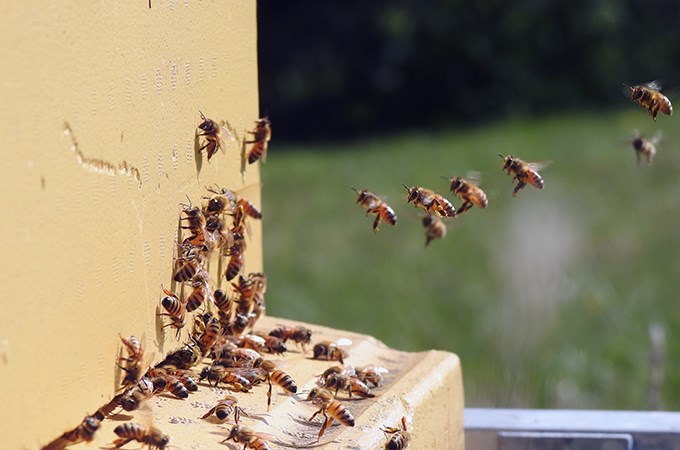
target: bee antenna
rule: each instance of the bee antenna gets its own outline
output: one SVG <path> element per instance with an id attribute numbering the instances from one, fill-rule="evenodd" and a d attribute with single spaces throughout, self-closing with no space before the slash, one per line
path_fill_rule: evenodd
<path id="1" fill-rule="evenodd" d="M 199 112 L 201 116 L 202 119 L 205 120 L 206 120 L 206 116 L 203 114 L 201 110 L 199 110 Z"/>
<path id="2" fill-rule="evenodd" d="M 408 190 L 410 190 L 410 189 L 406 184 L 402 182 L 402 184 L 401 182 L 402 186 Z"/>
<path id="3" fill-rule="evenodd" d="M 498 153 L 498 156 L 504 159 L 505 159 L 505 156 L 501 155 L 503 154 Z"/>
<path id="4" fill-rule="evenodd" d="M 450 177 L 445 176 L 441 176 L 439 177 L 445 180 L 450 181 L 451 181 L 452 178 Z"/>

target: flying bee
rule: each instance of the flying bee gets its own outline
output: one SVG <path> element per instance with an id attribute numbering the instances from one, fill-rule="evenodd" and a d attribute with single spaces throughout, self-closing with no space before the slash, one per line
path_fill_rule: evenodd
<path id="1" fill-rule="evenodd" d="M 237 214 L 240 214 L 245 217 L 246 216 L 256 219 L 262 219 L 263 216 L 261 212 L 254 204 L 247 200 L 243 198 L 239 198 L 237 202 Z M 234 221 L 239 222 L 239 219 Z M 241 222 L 244 219 L 240 219 Z"/>
<path id="2" fill-rule="evenodd" d="M 133 411 L 139 409 L 142 403 L 153 396 L 156 391 L 156 388 L 152 380 L 146 377 L 142 377 L 136 385 L 130 387 L 125 391 L 120 399 L 120 404 L 125 411 Z"/>
<path id="3" fill-rule="evenodd" d="M 271 400 L 272 384 L 275 384 L 287 392 L 293 394 L 297 393 L 297 386 L 294 380 L 286 373 L 276 368 L 276 364 L 272 361 L 260 358 L 255 362 L 254 368 L 259 369 L 264 378 L 268 383 L 269 387 L 268 392 L 268 398 L 267 405 L 269 411 Z"/>
<path id="4" fill-rule="evenodd" d="M 198 126 L 197 136 L 203 136 L 205 139 L 205 143 L 199 150 L 199 152 L 206 149 L 208 162 L 211 158 L 219 149 L 224 150 L 225 144 L 225 138 L 233 141 L 233 137 L 226 128 L 223 127 L 213 120 L 207 118 L 203 113 L 199 111 L 203 122 Z"/>
<path id="5" fill-rule="evenodd" d="M 244 443 L 243 450 L 248 448 L 254 450 L 270 450 L 270 447 L 264 439 L 248 428 L 238 425 L 234 425 L 230 432 L 228 437 L 220 442 L 224 443 L 229 440 L 232 440 L 237 443 Z"/>
<path id="6" fill-rule="evenodd" d="M 632 141 L 633 147 L 635 151 L 638 165 L 639 165 L 641 157 L 644 156 L 648 165 L 651 165 L 653 159 L 657 151 L 656 147 L 660 142 L 662 138 L 662 134 L 659 130 L 650 140 L 636 133 Z"/>
<path id="7" fill-rule="evenodd" d="M 249 144 L 254 144 L 248 153 L 247 158 L 249 164 L 252 164 L 261 158 L 263 162 L 266 162 L 266 156 L 269 142 L 271 138 L 271 123 L 267 116 L 254 121 L 256 125 L 254 131 L 249 131 L 246 133 L 253 135 L 253 139 L 244 143 Z"/>
<path id="8" fill-rule="evenodd" d="M 525 162 L 511 155 L 505 156 L 499 154 L 500 157 L 504 159 L 504 163 L 503 170 L 507 172 L 509 175 L 513 175 L 513 183 L 516 179 L 518 182 L 513 191 L 513 196 L 516 196 L 517 192 L 529 184 L 539 189 L 543 189 L 544 182 L 538 172 L 540 170 L 549 164 L 549 162 Z"/>
<path id="9" fill-rule="evenodd" d="M 359 191 L 353 187 L 352 189 L 357 195 L 357 202 L 362 208 L 366 209 L 366 215 L 371 214 L 375 214 L 375 219 L 373 225 L 373 231 L 375 232 L 379 231 L 379 227 L 381 220 L 393 226 L 397 225 L 397 218 L 396 214 L 392 208 L 375 194 L 366 190 Z"/>
<path id="10" fill-rule="evenodd" d="M 96 415 L 86 416 L 78 426 L 71 430 L 64 432 L 63 434 L 46 445 L 40 450 L 62 450 L 69 446 L 83 442 L 91 442 L 94 438 L 95 434 L 99 429 L 104 416 Z"/>
<path id="11" fill-rule="evenodd" d="M 320 412 L 324 416 L 325 420 L 318 434 L 317 443 L 325 431 L 332 423 L 334 419 L 339 421 L 342 425 L 353 427 L 355 424 L 355 420 L 349 411 L 338 401 L 334 399 L 333 394 L 325 389 L 315 387 L 310 392 L 307 398 L 308 401 L 311 400 L 313 404 L 321 407 L 309 419 L 310 423 Z"/>
<path id="12" fill-rule="evenodd" d="M 659 111 L 669 116 L 672 116 L 672 105 L 670 101 L 665 95 L 661 94 L 662 84 L 659 80 L 650 82 L 639 85 L 631 86 L 624 84 L 623 92 L 625 96 L 648 111 L 649 115 L 656 121 L 656 117 Z"/>
<path id="13" fill-rule="evenodd" d="M 147 444 L 150 449 L 154 449 L 163 450 L 170 443 L 170 437 L 164 434 L 157 428 L 136 423 L 127 422 L 119 425 L 113 431 L 119 438 L 113 441 L 113 448 L 119 448 L 132 441 L 135 440 L 143 444 Z"/>
<path id="14" fill-rule="evenodd" d="M 402 416 L 401 421 L 401 427 L 383 427 L 382 431 L 388 435 L 389 439 L 386 444 L 385 447 L 386 450 L 402 450 L 408 447 L 410 439 L 410 435 L 407 429 L 407 420 L 405 416 Z"/>
<path id="15" fill-rule="evenodd" d="M 402 183 L 402 185 L 408 190 L 407 202 L 409 203 L 413 202 L 415 207 L 421 206 L 428 214 L 434 213 L 441 217 L 455 217 L 456 213 L 455 207 L 453 205 L 449 200 L 429 189 L 417 186 L 409 187 Z"/>
<path id="16" fill-rule="evenodd" d="M 487 207 L 488 201 L 485 192 L 481 189 L 473 182 L 459 177 L 454 178 L 444 178 L 450 181 L 450 190 L 453 194 L 458 196 L 463 202 L 461 206 L 457 209 L 457 214 L 461 214 L 471 208 L 473 205 L 483 209 Z"/>
<path id="17" fill-rule="evenodd" d="M 306 327 L 300 326 L 293 327 L 287 326 L 281 326 L 269 332 L 269 335 L 282 339 L 284 343 L 289 339 L 298 344 L 302 346 L 303 350 L 305 345 L 311 342 L 312 331 Z"/>
<path id="18" fill-rule="evenodd" d="M 229 395 L 218 401 L 216 405 L 200 418 L 206 419 L 213 415 L 222 423 L 227 421 L 228 417 L 233 414 L 235 423 L 238 424 L 241 412 L 245 414 L 242 408 L 237 405 L 238 401 L 236 397 Z"/>
<path id="19" fill-rule="evenodd" d="M 344 358 L 348 358 L 348 350 L 343 346 L 351 344 L 351 341 L 347 339 L 340 339 L 338 342 L 323 341 L 314 345 L 313 350 L 313 359 L 337 361 L 344 365 Z"/>
<path id="20" fill-rule="evenodd" d="M 144 345 L 135 336 L 131 336 L 129 340 L 119 335 L 120 339 L 127 351 L 128 358 L 122 356 L 118 359 L 124 365 L 118 364 L 118 367 L 124 371 L 125 375 L 122 381 L 122 388 L 124 388 L 135 385 L 143 375 L 142 360 L 144 356 Z"/>
<path id="21" fill-rule="evenodd" d="M 447 228 L 445 223 L 439 218 L 431 215 L 427 215 L 422 218 L 422 223 L 426 230 L 426 241 L 425 245 L 428 246 L 430 242 L 434 239 L 440 239 L 446 237 L 447 232 Z"/>
<path id="22" fill-rule="evenodd" d="M 384 374 L 389 373 L 388 369 L 379 366 L 373 365 L 368 365 L 368 366 L 357 368 L 356 373 L 357 378 L 368 384 L 371 383 L 375 387 L 377 387 L 383 383 L 384 379 Z"/>

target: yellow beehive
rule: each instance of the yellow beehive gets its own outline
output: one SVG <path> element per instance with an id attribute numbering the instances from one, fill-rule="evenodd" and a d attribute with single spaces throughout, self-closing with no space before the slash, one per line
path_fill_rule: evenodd
<path id="1" fill-rule="evenodd" d="M 148 354 L 160 355 L 176 346 L 176 341 L 162 332 L 157 312 L 162 283 L 170 283 L 182 201 L 198 202 L 209 185 L 228 187 L 260 206 L 259 165 L 243 167 L 241 151 L 245 134 L 258 116 L 256 3 L 251 1 L 169 0 L 114 2 L 86 2 L 66 0 L 49 4 L 7 4 L 0 19 L 4 69 L 0 86 L 0 133 L 6 146 L 0 163 L 3 218 L 0 229 L 5 240 L 3 298 L 0 309 L 0 396 L 7 407 L 0 428 L 5 448 L 38 448 L 75 425 L 114 395 L 118 375 L 115 363 L 120 344 L 118 335 L 145 335 Z M 395 425 L 402 413 L 413 414 L 416 436 L 439 447 L 462 448 L 462 377 L 457 357 L 442 353 L 407 354 L 388 350 L 368 337 L 349 334 L 359 349 L 357 364 L 372 355 L 393 360 L 390 364 L 404 367 L 394 375 L 394 395 L 384 395 L 375 403 L 362 405 L 360 424 L 342 439 L 335 427 L 327 435 L 368 448 L 385 443 L 380 426 Z M 168 426 L 175 446 L 199 448 L 225 438 L 196 417 L 220 392 L 206 389 L 202 397 L 182 404 L 160 397 L 153 406 L 159 427 Z M 200 122 L 199 110 L 215 120 L 226 122 L 236 138 L 209 161 L 197 151 L 196 127 Z M 315 410 L 289 397 L 274 396 L 270 422 L 273 430 L 289 427 L 288 415 L 310 416 Z M 245 272 L 262 271 L 262 234 L 260 221 L 251 221 Z M 309 389 L 323 366 L 299 353 L 291 362 L 302 386 Z M 115 423 L 105 422 L 95 442 L 75 448 L 97 448 L 112 442 Z M 348 334 L 316 327 L 317 336 L 333 337 Z M 264 393 L 260 391 L 246 401 L 261 406 Z M 315 435 L 313 426 L 301 434 L 305 440 Z M 267 327 L 282 323 L 280 319 L 266 319 Z"/>

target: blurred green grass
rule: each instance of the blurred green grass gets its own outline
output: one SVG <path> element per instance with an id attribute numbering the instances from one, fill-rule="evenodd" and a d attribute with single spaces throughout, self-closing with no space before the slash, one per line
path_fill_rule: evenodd
<path id="1" fill-rule="evenodd" d="M 643 111 L 632 107 L 624 113 L 570 115 L 504 122 L 467 130 L 413 133 L 322 147 L 300 146 L 279 149 L 273 140 L 268 163 L 262 167 L 265 270 L 268 277 L 268 314 L 368 333 L 397 348 L 413 351 L 435 348 L 457 352 L 463 363 L 467 406 L 646 409 L 650 362 L 649 326 L 662 324 L 668 340 L 662 408 L 680 408 L 680 362 L 676 358 L 680 345 L 674 338 L 680 328 L 680 310 L 677 306 L 680 269 L 678 221 L 680 217 L 680 131 L 667 116 L 654 123 Z M 447 237 L 425 248 L 419 211 L 406 204 L 403 183 L 429 187 L 453 200 L 441 176 L 465 176 L 470 171 L 479 171 L 490 203 L 486 210 L 475 208 L 450 222 Z M 526 161 L 552 160 L 542 172 L 546 187 L 540 192 L 529 185 L 513 199 L 511 178 L 501 171 L 502 162 L 497 153 L 516 155 Z M 395 209 L 400 223 L 394 228 L 383 223 L 380 233 L 372 233 L 371 222 L 356 203 L 352 186 L 378 193 Z M 630 141 L 634 128 L 649 136 L 659 129 L 665 134 L 653 166 L 637 165 Z"/>

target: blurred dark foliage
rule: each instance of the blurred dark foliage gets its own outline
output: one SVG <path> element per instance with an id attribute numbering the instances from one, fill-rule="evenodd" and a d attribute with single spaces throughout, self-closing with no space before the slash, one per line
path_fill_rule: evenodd
<path id="1" fill-rule="evenodd" d="M 259 0 L 258 9 L 261 112 L 271 116 L 276 140 L 340 139 L 404 129 L 457 126 L 516 115 L 532 115 L 579 108 L 598 109 L 623 105 L 626 100 L 621 93 L 621 82 L 633 83 L 662 79 L 670 89 L 680 86 L 680 3 L 676 0 L 534 0 L 520 1 L 396 0 L 294 1 Z"/>

